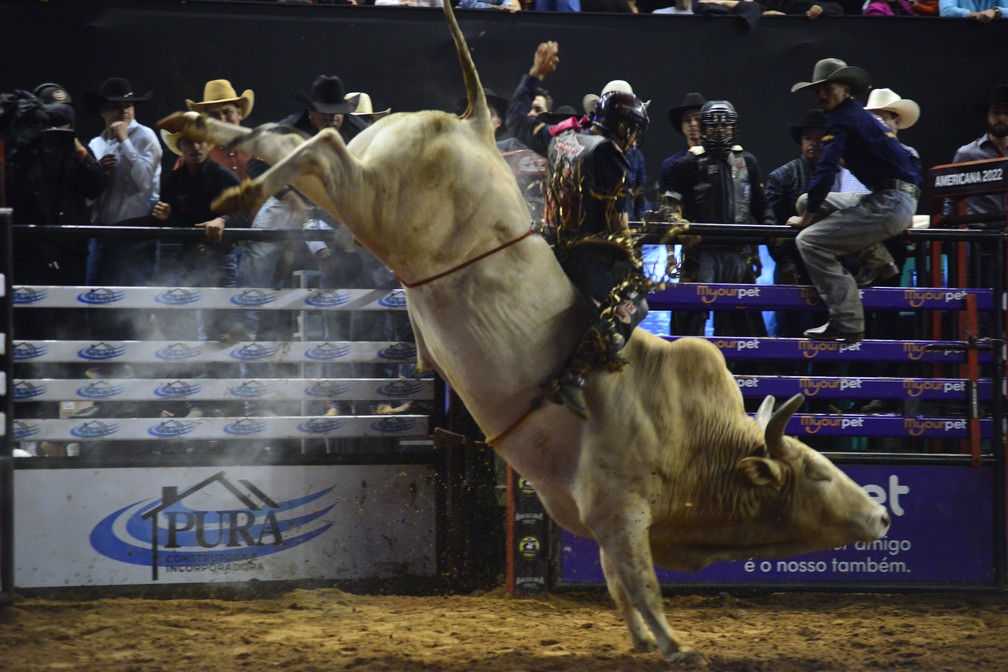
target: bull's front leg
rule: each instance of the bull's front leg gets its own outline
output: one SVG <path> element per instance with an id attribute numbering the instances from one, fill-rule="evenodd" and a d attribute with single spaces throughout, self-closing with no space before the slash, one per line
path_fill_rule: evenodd
<path id="1" fill-rule="evenodd" d="M 689 648 L 673 633 L 664 614 L 661 594 L 653 563 L 647 531 L 650 524 L 650 510 L 646 502 L 609 502 L 606 507 L 610 513 L 602 520 L 590 526 L 596 541 L 600 544 L 602 565 L 609 591 L 622 613 L 636 650 L 651 650 L 656 644 L 666 661 L 679 665 L 692 666 L 707 666 L 709 662 L 706 656 Z M 621 515 L 613 516 L 611 511 L 620 511 Z"/>

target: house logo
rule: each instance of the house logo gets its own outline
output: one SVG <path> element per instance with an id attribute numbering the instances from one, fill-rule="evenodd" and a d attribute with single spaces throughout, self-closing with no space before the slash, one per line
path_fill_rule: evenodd
<path id="1" fill-rule="evenodd" d="M 191 345 L 181 342 L 176 342 L 155 351 L 155 356 L 164 361 L 182 361 L 196 357 L 200 355 L 202 350 L 199 345 Z"/>
<path id="2" fill-rule="evenodd" d="M 399 361 L 415 360 L 417 351 L 414 343 L 404 342 L 400 342 L 381 350 L 377 353 L 380 358 L 388 360 Z"/>
<path id="3" fill-rule="evenodd" d="M 342 418 L 325 416 L 312 419 L 299 425 L 298 430 L 304 433 L 311 434 L 327 434 L 335 431 L 341 428 L 345 423 Z"/>
<path id="4" fill-rule="evenodd" d="M 79 397 L 87 399 L 105 399 L 117 396 L 124 391 L 125 386 L 121 384 L 113 384 L 106 380 L 99 380 L 77 389 L 76 393 Z"/>
<path id="5" fill-rule="evenodd" d="M 338 345 L 326 342 L 317 346 L 307 349 L 305 355 L 307 358 L 318 361 L 325 361 L 339 359 L 346 357 L 350 353 L 351 347 L 347 344 L 342 344 Z"/>
<path id="6" fill-rule="evenodd" d="M 407 304 L 406 297 L 404 290 L 400 288 L 393 291 L 381 298 L 378 303 L 383 307 L 395 309 L 405 309 Z"/>
<path id="7" fill-rule="evenodd" d="M 319 308 L 334 307 L 345 305 L 349 302 L 351 297 L 350 293 L 342 290 L 326 289 L 316 291 L 307 296 L 304 301 L 306 305 Z"/>
<path id="8" fill-rule="evenodd" d="M 230 352 L 230 356 L 234 359 L 245 362 L 260 361 L 271 357 L 277 353 L 277 347 L 274 345 L 253 342 L 235 348 Z"/>
<path id="9" fill-rule="evenodd" d="M 15 420 L 13 423 L 13 429 L 12 433 L 15 441 L 25 440 L 36 434 L 40 431 L 40 425 L 36 423 L 19 420 Z"/>
<path id="10" fill-rule="evenodd" d="M 101 420 L 93 420 L 71 428 L 70 432 L 74 437 L 84 439 L 95 439 L 110 436 L 118 431 L 118 424 Z"/>
<path id="11" fill-rule="evenodd" d="M 16 305 L 27 305 L 44 301 L 47 297 L 47 291 L 43 289 L 35 289 L 31 287 L 19 286 L 13 288 L 13 303 Z"/>
<path id="12" fill-rule="evenodd" d="M 173 438 L 186 435 L 194 430 L 196 423 L 192 421 L 182 420 L 175 418 L 159 422 L 153 425 L 148 428 L 148 434 L 154 437 L 161 438 Z"/>
<path id="13" fill-rule="evenodd" d="M 375 422 L 371 424 L 372 429 L 382 434 L 403 434 L 420 425 L 414 420 L 401 417 L 391 416 Z"/>
<path id="14" fill-rule="evenodd" d="M 154 297 L 155 302 L 164 305 L 178 306 L 190 304 L 201 300 L 201 293 L 196 291 L 192 291 L 186 288 L 173 288 Z"/>
<path id="15" fill-rule="evenodd" d="M 391 398 L 402 398 L 412 396 L 421 392 L 424 388 L 425 384 L 419 381 L 397 380 L 377 388 L 380 395 Z"/>
<path id="16" fill-rule="evenodd" d="M 248 289 L 231 296 L 229 300 L 233 304 L 243 307 L 253 307 L 262 306 L 276 301 L 276 292 L 269 292 L 258 289 Z"/>
<path id="17" fill-rule="evenodd" d="M 240 384 L 229 388 L 229 395 L 243 399 L 253 399 L 262 398 L 274 392 L 276 388 L 275 384 L 270 382 L 255 380 L 244 381 Z"/>
<path id="18" fill-rule="evenodd" d="M 225 426 L 222 430 L 227 434 L 237 436 L 248 436 L 258 434 L 263 432 L 267 429 L 268 425 L 267 421 L 245 417 L 237 420 Z"/>
<path id="19" fill-rule="evenodd" d="M 158 581 L 161 573 L 184 573 L 226 577 L 228 581 L 254 578 L 263 568 L 262 559 L 269 555 L 288 552 L 325 533 L 333 525 L 324 518 L 333 507 L 320 501 L 332 491 L 332 487 L 292 499 L 278 502 L 249 480 L 228 478 L 223 470 L 183 490 L 176 486 L 162 486 L 160 499 L 144 499 L 128 505 L 108 515 L 91 530 L 90 543 L 98 553 L 117 562 L 150 567 L 153 581 Z"/>
<path id="20" fill-rule="evenodd" d="M 24 361 L 33 359 L 37 359 L 46 355 L 48 351 L 47 345 L 38 345 L 28 342 L 16 342 L 13 346 L 14 361 Z"/>
<path id="21" fill-rule="evenodd" d="M 181 380 L 177 380 L 157 386 L 154 390 L 154 395 L 160 398 L 174 399 L 190 397 L 201 392 L 201 386 L 195 383 L 191 383 Z"/>
<path id="22" fill-rule="evenodd" d="M 118 302 L 125 298 L 125 290 L 99 287 L 77 295 L 77 300 L 82 303 L 89 305 L 106 305 Z"/>
<path id="23" fill-rule="evenodd" d="M 79 358 L 91 361 L 103 361 L 117 358 L 122 356 L 126 350 L 125 346 L 112 344 L 101 342 L 82 349 L 77 352 Z"/>
<path id="24" fill-rule="evenodd" d="M 25 380 L 18 380 L 14 382 L 13 391 L 13 396 L 16 401 L 29 400 L 44 395 L 46 391 L 46 386 L 41 384 L 36 385 L 29 381 Z"/>
<path id="25" fill-rule="evenodd" d="M 305 394 L 314 398 L 323 398 L 328 399 L 341 397 L 349 392 L 350 388 L 348 384 L 332 380 L 321 380 L 317 381 L 305 388 Z"/>

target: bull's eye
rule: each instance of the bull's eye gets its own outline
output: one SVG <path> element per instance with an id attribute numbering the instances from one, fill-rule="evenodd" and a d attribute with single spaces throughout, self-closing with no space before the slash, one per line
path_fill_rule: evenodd
<path id="1" fill-rule="evenodd" d="M 828 481 L 832 478 L 830 472 L 826 469 L 816 460 L 813 460 L 806 462 L 804 469 L 806 479 L 816 481 Z"/>

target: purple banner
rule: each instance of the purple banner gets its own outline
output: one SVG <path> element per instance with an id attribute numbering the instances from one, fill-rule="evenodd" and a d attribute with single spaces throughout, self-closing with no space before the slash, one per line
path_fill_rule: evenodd
<path id="1" fill-rule="evenodd" d="M 962 363 L 966 361 L 966 348 L 962 342 L 944 341 L 909 341 L 870 340 L 854 343 L 850 343 L 791 338 L 755 337 L 729 337 L 715 336 L 706 339 L 719 348 L 728 361 L 753 360 L 788 360 L 842 362 L 880 362 L 884 361 Z M 985 363 L 990 361 L 990 351 L 982 348 L 978 354 L 979 362 Z M 674 341 L 683 336 L 662 336 L 663 340 Z"/>
<path id="2" fill-rule="evenodd" d="M 736 375 L 736 381 L 744 397 L 760 398 L 769 395 L 784 399 L 800 392 L 808 398 L 881 399 L 909 399 L 955 401 L 967 402 L 968 382 L 964 379 L 851 377 L 775 376 Z M 981 401 L 991 400 L 991 383 L 989 379 L 978 381 L 978 396 Z"/>
<path id="3" fill-rule="evenodd" d="M 765 560 L 758 558 L 716 563 L 696 573 L 687 573 L 658 570 L 659 581 L 667 584 L 735 582 L 932 583 L 989 585 L 994 583 L 993 474 L 991 469 L 952 466 L 844 465 L 843 470 L 866 489 L 874 500 L 888 507 L 893 522 L 887 537 L 869 544 L 858 543 L 827 551 L 786 559 Z M 558 582 L 565 585 L 604 582 L 596 542 L 564 532 Z"/>

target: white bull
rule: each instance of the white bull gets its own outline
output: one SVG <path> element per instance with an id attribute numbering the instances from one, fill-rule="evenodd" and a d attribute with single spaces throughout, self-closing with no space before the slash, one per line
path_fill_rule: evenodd
<path id="1" fill-rule="evenodd" d="M 275 164 L 268 173 L 225 194 L 219 202 L 227 207 L 254 206 L 289 182 L 348 226 L 357 239 L 396 273 L 404 283 L 421 362 L 432 367 L 457 391 L 500 455 L 533 484 L 552 518 L 567 530 L 597 540 L 607 583 L 638 649 L 658 648 L 668 661 L 704 664 L 705 656 L 686 647 L 671 630 L 664 615 L 654 565 L 693 572 L 717 560 L 789 556 L 884 536 L 890 523 L 886 511 L 818 452 L 782 432 L 803 398 L 796 395 L 771 418 L 773 398 L 766 399 L 755 421 L 745 414 L 741 394 L 718 349 L 703 339 L 683 339 L 671 344 L 638 329 L 622 354 L 631 362 L 623 371 L 593 373 L 585 393 L 593 415 L 586 422 L 555 403 L 542 403 L 542 382 L 556 373 L 588 324 L 590 313 L 542 238 L 530 235 L 527 209 L 510 171 L 497 150 L 482 86 L 448 2 L 445 10 L 462 66 L 470 109 L 460 117 L 437 111 L 394 114 L 381 120 L 345 145 L 336 131 L 325 130 L 309 140 L 259 132 L 179 113 L 160 122 L 162 127 L 223 143 L 243 141 L 248 149 Z"/>

